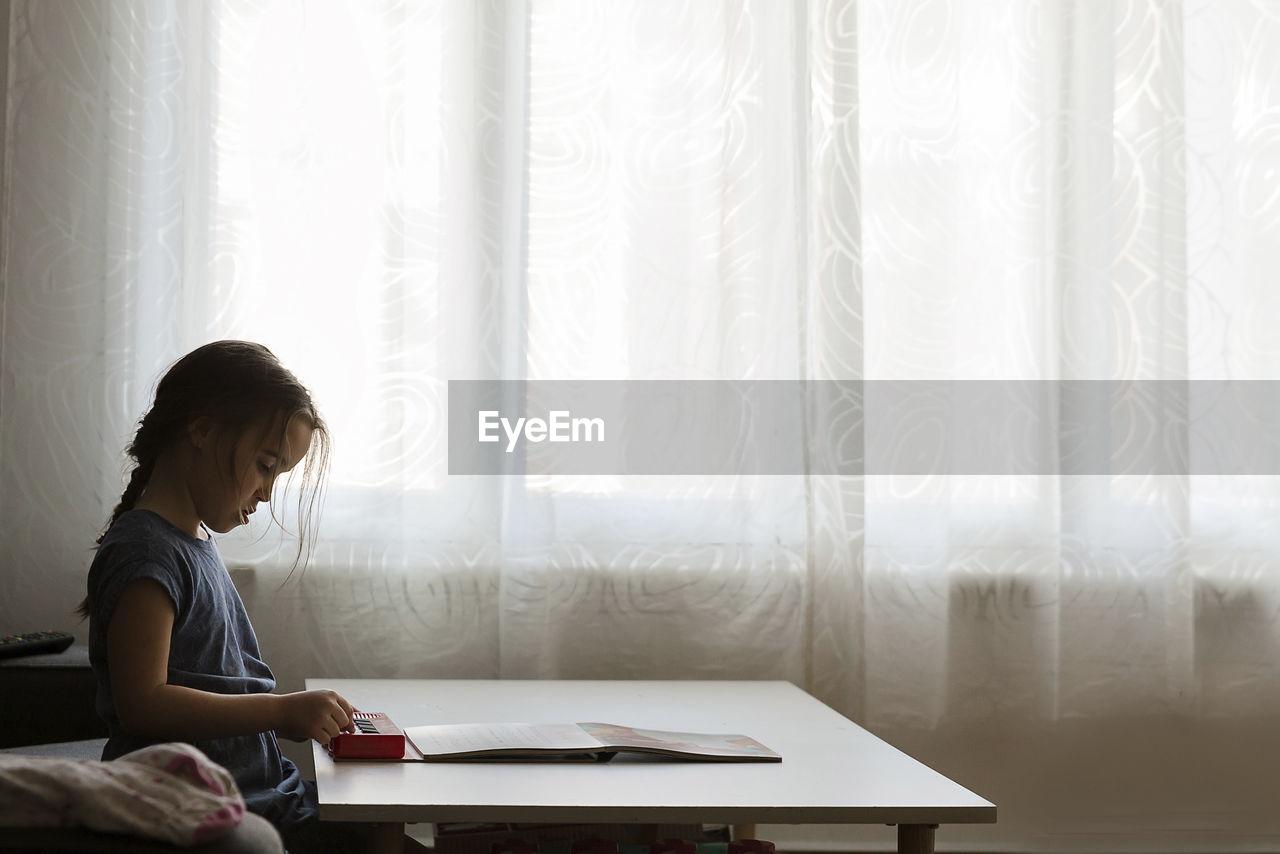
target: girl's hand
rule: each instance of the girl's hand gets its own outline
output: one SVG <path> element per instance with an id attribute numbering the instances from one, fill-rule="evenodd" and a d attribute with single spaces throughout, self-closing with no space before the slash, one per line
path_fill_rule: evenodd
<path id="1" fill-rule="evenodd" d="M 281 695 L 281 720 L 275 731 L 282 737 L 296 741 L 312 739 L 324 745 L 341 732 L 352 730 L 352 718 L 353 706 L 342 697 L 332 690 L 312 690 Z"/>

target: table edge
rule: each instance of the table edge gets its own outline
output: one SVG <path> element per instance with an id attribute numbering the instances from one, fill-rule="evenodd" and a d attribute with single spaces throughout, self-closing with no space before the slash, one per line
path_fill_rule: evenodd
<path id="1" fill-rule="evenodd" d="M 952 807 L 947 808 L 905 807 L 818 808 L 798 806 L 778 807 L 735 807 L 710 810 L 700 807 L 597 807 L 566 805 L 559 808 L 510 806 L 440 805 L 320 805 L 320 819 L 325 821 L 431 823 L 444 822 L 504 822 L 622 824 L 711 823 L 744 824 L 993 824 L 997 822 L 996 806 Z"/>

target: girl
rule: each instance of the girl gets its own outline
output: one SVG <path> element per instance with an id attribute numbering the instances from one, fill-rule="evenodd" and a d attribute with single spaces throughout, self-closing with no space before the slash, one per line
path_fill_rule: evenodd
<path id="1" fill-rule="evenodd" d="M 87 597 L 80 610 L 89 618 L 90 660 L 97 679 L 97 710 L 110 731 L 103 759 L 111 759 L 150 743 L 187 740 L 232 772 L 250 809 L 276 824 L 292 854 L 326 847 L 336 850 L 361 850 L 363 827 L 318 823 L 316 789 L 280 751 L 276 736 L 323 743 L 352 726 L 352 705 L 334 691 L 273 694 L 275 679 L 260 655 L 255 633 L 211 537 L 247 523 L 249 516 L 270 499 L 276 478 L 306 460 L 299 504 L 299 525 L 307 530 L 327 461 L 328 435 L 307 391 L 265 346 L 222 340 L 199 348 L 176 362 L 157 385 L 154 401 L 127 450 L 136 465 L 101 538 L 89 572 Z"/>

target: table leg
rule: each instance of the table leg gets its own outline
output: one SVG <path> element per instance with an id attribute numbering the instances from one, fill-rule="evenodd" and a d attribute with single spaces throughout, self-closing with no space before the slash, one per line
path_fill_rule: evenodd
<path id="1" fill-rule="evenodd" d="M 401 822 L 370 823 L 367 847 L 367 854 L 403 854 L 404 846 L 405 825 Z"/>
<path id="2" fill-rule="evenodd" d="M 898 842 L 897 846 L 898 854 L 934 854 L 934 845 L 936 825 L 913 825 L 899 824 L 898 829 Z"/>

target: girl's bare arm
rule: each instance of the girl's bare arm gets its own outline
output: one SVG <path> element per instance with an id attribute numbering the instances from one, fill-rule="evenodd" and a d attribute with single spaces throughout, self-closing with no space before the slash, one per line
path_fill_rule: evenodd
<path id="1" fill-rule="evenodd" d="M 288 739 L 314 739 L 324 745 L 339 732 L 351 729 L 352 706 L 337 693 L 325 690 L 278 695 L 265 693 L 232 695 L 209 692 L 167 684 L 169 645 L 175 611 L 173 602 L 160 584 L 147 578 L 130 582 L 121 594 L 108 624 L 107 641 L 111 685 L 121 725 L 129 732 L 149 738 L 191 741 L 272 731 Z"/>

